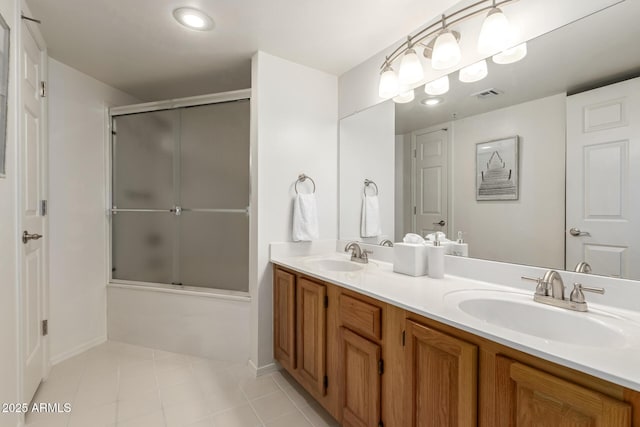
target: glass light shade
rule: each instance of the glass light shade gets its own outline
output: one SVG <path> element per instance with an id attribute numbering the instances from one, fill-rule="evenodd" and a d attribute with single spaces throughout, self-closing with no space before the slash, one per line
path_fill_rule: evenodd
<path id="1" fill-rule="evenodd" d="M 405 53 L 402 58 L 399 70 L 399 80 L 401 85 L 411 85 L 420 82 L 424 77 L 424 73 L 420 59 L 413 48 L 409 48 Z"/>
<path id="2" fill-rule="evenodd" d="M 379 97 L 387 99 L 393 97 L 397 95 L 399 91 L 399 82 L 398 77 L 394 70 L 390 66 L 386 66 L 381 74 L 379 82 Z"/>
<path id="3" fill-rule="evenodd" d="M 429 95 L 435 96 L 444 94 L 448 92 L 450 87 L 448 74 L 444 76 L 426 84 L 425 83 L 424 92 Z"/>
<path id="4" fill-rule="evenodd" d="M 466 83 L 470 83 L 479 81 L 485 78 L 488 74 L 488 72 L 486 60 L 482 60 L 478 62 L 461 69 L 459 73 L 459 81 Z"/>
<path id="5" fill-rule="evenodd" d="M 399 103 L 407 103 L 413 101 L 415 97 L 414 91 L 412 88 L 411 90 L 401 93 L 395 97 L 393 99 L 394 102 Z"/>
<path id="6" fill-rule="evenodd" d="M 526 57 L 527 53 L 527 46 L 526 42 L 521 44 L 497 54 L 492 57 L 494 63 L 502 65 L 514 63 Z"/>
<path id="7" fill-rule="evenodd" d="M 446 31 L 437 36 L 434 46 L 432 56 L 432 67 L 437 70 L 444 70 L 452 67 L 458 64 L 461 59 L 461 53 L 460 48 L 456 39 L 452 32 Z"/>
<path id="8" fill-rule="evenodd" d="M 509 21 L 502 11 L 498 8 L 492 8 L 489 12 L 482 25 L 478 41 L 478 52 L 485 55 L 495 54 L 506 49 L 512 36 Z"/>

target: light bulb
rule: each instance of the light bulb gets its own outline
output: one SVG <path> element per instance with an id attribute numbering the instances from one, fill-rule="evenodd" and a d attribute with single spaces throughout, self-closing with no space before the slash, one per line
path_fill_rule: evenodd
<path id="1" fill-rule="evenodd" d="M 432 67 L 437 70 L 444 70 L 452 67 L 458 64 L 461 59 L 461 52 L 457 40 L 451 31 L 446 30 L 437 37 L 434 45 L 432 57 Z"/>
<path id="2" fill-rule="evenodd" d="M 393 98 L 393 101 L 397 103 L 407 103 L 413 101 L 415 97 L 414 91 L 412 88 L 411 90 L 404 92 L 400 93 L 400 94 Z"/>
<path id="3" fill-rule="evenodd" d="M 450 87 L 448 74 L 442 77 L 429 83 L 425 84 L 424 91 L 426 94 L 435 96 L 444 94 L 448 92 Z"/>
<path id="4" fill-rule="evenodd" d="M 195 30 L 204 31 L 210 30 L 214 28 L 214 22 L 209 16 L 200 10 L 186 7 L 174 9 L 173 14 L 174 18 L 181 24 L 188 28 Z"/>
<path id="5" fill-rule="evenodd" d="M 524 58 L 527 54 L 527 46 L 526 42 L 521 44 L 497 54 L 492 57 L 494 63 L 503 65 L 508 64 L 514 63 Z"/>
<path id="6" fill-rule="evenodd" d="M 397 95 L 399 91 L 399 85 L 398 76 L 390 65 L 386 65 L 381 74 L 379 82 L 379 97 L 387 99 Z"/>
<path id="7" fill-rule="evenodd" d="M 507 48 L 512 36 L 511 33 L 511 28 L 508 20 L 501 9 L 493 7 L 489 12 L 482 25 L 478 41 L 478 52 L 484 55 L 490 55 L 503 50 Z"/>
<path id="8" fill-rule="evenodd" d="M 399 71 L 399 80 L 401 85 L 411 85 L 420 82 L 424 77 L 424 72 L 420 60 L 418 56 L 413 48 L 408 48 L 402 58 Z"/>
<path id="9" fill-rule="evenodd" d="M 482 60 L 478 62 L 461 69 L 459 73 L 459 81 L 466 83 L 470 83 L 479 81 L 485 78 L 488 74 L 488 72 L 486 60 Z"/>

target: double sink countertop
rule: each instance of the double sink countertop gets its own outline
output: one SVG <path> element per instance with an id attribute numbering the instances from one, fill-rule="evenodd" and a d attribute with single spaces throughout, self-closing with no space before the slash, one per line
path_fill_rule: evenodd
<path id="1" fill-rule="evenodd" d="M 270 261 L 300 273 L 352 290 L 423 316 L 567 367 L 575 369 L 640 392 L 640 312 L 589 302 L 590 293 L 586 295 L 590 311 L 583 313 L 533 302 L 533 290 L 527 291 L 517 288 L 446 274 L 444 279 L 432 279 L 426 276 L 413 277 L 393 272 L 393 264 L 371 259 L 368 264 L 351 263 L 349 255 L 335 252 L 308 256 L 294 256 L 272 252 Z"/>

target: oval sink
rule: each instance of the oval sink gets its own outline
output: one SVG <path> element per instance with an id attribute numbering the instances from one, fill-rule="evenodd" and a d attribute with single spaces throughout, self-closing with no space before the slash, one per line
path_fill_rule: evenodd
<path id="1" fill-rule="evenodd" d="M 617 324 L 621 321 L 613 316 L 593 312 L 581 313 L 534 302 L 530 296 L 516 293 L 498 292 L 488 295 L 476 292 L 470 292 L 468 296 L 460 295 L 454 297 L 457 301 L 457 308 L 464 313 L 478 320 L 517 332 L 561 343 L 581 346 L 600 347 L 604 346 L 619 348 L 626 346 L 628 342 L 627 334 Z"/>
<path id="2" fill-rule="evenodd" d="M 309 261 L 309 266 L 317 268 L 323 270 L 339 272 L 349 272 L 362 270 L 364 268 L 364 264 L 359 264 L 354 262 L 342 260 L 328 259 L 322 259 L 318 260 Z"/>

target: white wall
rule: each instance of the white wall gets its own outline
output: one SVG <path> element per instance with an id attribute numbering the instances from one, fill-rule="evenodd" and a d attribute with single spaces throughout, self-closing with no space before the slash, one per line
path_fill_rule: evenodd
<path id="1" fill-rule="evenodd" d="M 50 236 L 49 240 L 50 262 L 50 322 L 51 358 L 54 363 L 106 338 L 106 279 L 107 275 L 106 192 L 107 169 L 106 107 L 140 102 L 125 93 L 104 84 L 54 59 L 49 59 L 49 138 Z"/>
<path id="2" fill-rule="evenodd" d="M 340 202 L 339 229 L 340 239 L 363 241 L 375 244 L 384 239 L 394 239 L 394 216 L 395 180 L 393 168 L 388 167 L 395 161 L 395 105 L 391 100 L 341 120 L 339 135 L 339 164 L 339 184 Z M 373 180 L 378 187 L 382 235 L 371 238 L 362 238 L 360 233 L 364 178 Z M 375 193 L 372 185 L 366 190 L 369 195 Z"/>
<path id="3" fill-rule="evenodd" d="M 252 59 L 252 177 L 251 222 L 250 291 L 252 296 L 251 343 L 251 362 L 258 368 L 266 367 L 273 362 L 272 271 L 269 261 L 269 242 L 291 241 L 291 222 L 294 187 L 298 174 L 305 173 L 315 180 L 317 191 L 320 239 L 335 239 L 337 235 L 337 120 L 337 77 L 326 73 L 290 62 L 263 52 L 257 52 Z"/>
<path id="4" fill-rule="evenodd" d="M 565 115 L 566 95 L 563 93 L 455 121 L 453 125 L 453 215 L 450 229 L 454 237 L 459 229 L 464 232 L 471 257 L 560 269 L 564 269 L 565 139 Z M 514 136 L 520 136 L 519 201 L 476 201 L 475 192 L 476 180 L 475 147 L 477 143 Z"/>
<path id="5" fill-rule="evenodd" d="M 618 2 L 620 0 L 588 0 L 559 2 L 555 0 L 537 0 L 535 1 L 517 2 L 504 6 L 504 11 L 511 23 L 522 31 L 516 42 L 532 39 Z M 378 95 L 378 81 L 381 65 L 387 55 L 406 40 L 402 39 L 340 76 L 339 81 L 339 118 L 345 117 L 383 101 Z M 438 71 L 432 70 L 426 60 L 423 63 L 426 75 L 424 80 L 414 85 L 416 87 L 482 59 L 476 48 L 477 39 L 483 19 L 481 15 L 452 27 L 462 34 L 460 45 L 463 56 L 462 62 L 453 69 Z M 468 5 L 476 0 L 462 0 L 446 13 L 450 13 L 458 9 L 459 5 Z M 446 1 L 442 4 L 443 9 L 452 5 L 454 1 Z M 417 29 L 407 27 L 407 34 L 415 34 Z M 420 28 L 426 27 L 434 21 L 430 21 Z"/>
<path id="6" fill-rule="evenodd" d="M 17 206 L 16 200 L 18 175 L 17 162 L 17 113 L 18 106 L 17 97 L 17 44 L 16 29 L 19 23 L 18 14 L 20 9 L 16 0 L 0 0 L 0 12 L 11 29 L 11 41 L 7 131 L 6 158 L 6 178 L 0 178 L 0 344 L 0 402 L 18 402 L 18 348 L 17 341 L 18 333 L 17 310 L 17 273 L 16 264 L 17 260 L 18 236 L 16 212 Z M 0 427 L 15 427 L 19 421 L 16 414 L 0 414 Z"/>

